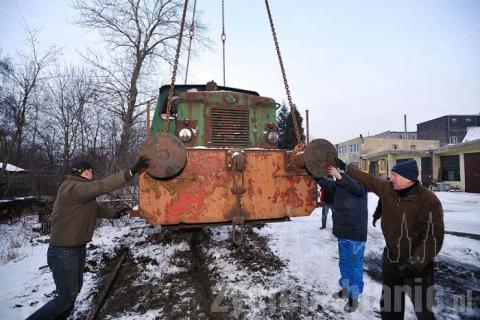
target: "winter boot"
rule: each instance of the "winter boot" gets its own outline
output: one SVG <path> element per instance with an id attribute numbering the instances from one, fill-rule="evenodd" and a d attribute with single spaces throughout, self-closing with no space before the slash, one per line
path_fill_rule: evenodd
<path id="1" fill-rule="evenodd" d="M 326 227 L 326 220 L 322 220 L 322 225 L 320 229 L 325 229 Z"/>
<path id="2" fill-rule="evenodd" d="M 336 299 L 344 299 L 348 298 L 348 290 L 345 288 L 344 288 L 339 291 L 332 294 L 332 297 Z"/>
<path id="3" fill-rule="evenodd" d="M 350 313 L 355 312 L 358 308 L 359 304 L 357 299 L 348 298 L 348 301 L 344 308 L 344 311 L 348 313 Z"/>

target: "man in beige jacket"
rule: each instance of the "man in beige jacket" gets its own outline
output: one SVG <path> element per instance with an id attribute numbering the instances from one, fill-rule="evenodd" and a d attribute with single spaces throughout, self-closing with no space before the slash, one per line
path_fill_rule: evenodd
<path id="1" fill-rule="evenodd" d="M 71 171 L 59 188 L 52 214 L 50 244 L 47 253 L 47 261 L 52 273 L 56 287 L 57 296 L 31 315 L 28 319 L 66 319 L 73 309 L 74 303 L 83 283 L 83 273 L 86 255 L 86 244 L 91 241 L 97 218 L 119 218 L 123 212 L 99 206 L 96 199 L 100 195 L 121 187 L 143 168 L 147 168 L 149 164 L 149 159 L 140 157 L 132 168 L 97 181 L 92 181 L 93 175 L 92 165 L 87 160 L 77 160 L 72 163 Z"/>

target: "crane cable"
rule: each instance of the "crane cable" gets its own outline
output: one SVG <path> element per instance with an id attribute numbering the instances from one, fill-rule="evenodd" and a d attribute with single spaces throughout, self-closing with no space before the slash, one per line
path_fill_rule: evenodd
<path id="1" fill-rule="evenodd" d="M 225 28 L 225 23 L 224 4 L 224 0 L 222 0 L 222 31 L 221 38 L 223 45 L 223 86 L 226 86 L 225 75 L 225 43 L 226 39 Z"/>
<path id="2" fill-rule="evenodd" d="M 190 58 L 192 41 L 194 36 L 195 28 L 195 20 L 196 4 L 197 0 L 195 0 L 194 3 L 193 11 L 192 20 L 189 32 L 189 42 L 187 58 L 187 62 L 185 76 L 185 84 L 187 84 L 188 75 Z"/>
<path id="3" fill-rule="evenodd" d="M 181 46 L 182 41 L 185 22 L 187 8 L 188 6 L 188 0 L 185 0 L 185 4 L 183 9 L 182 18 L 180 26 L 179 38 L 177 46 L 176 51 L 173 68 L 171 82 L 168 94 L 167 103 L 167 108 L 165 117 L 164 122 L 164 127 L 163 129 L 164 133 L 168 133 L 168 126 L 170 118 L 173 101 L 173 96 L 176 77 L 178 65 Z"/>
<path id="4" fill-rule="evenodd" d="M 297 121 L 297 110 L 296 106 L 292 101 L 291 95 L 288 83 L 284 66 L 280 51 L 280 50 L 274 24 L 269 5 L 268 0 L 265 0 L 268 15 L 274 41 L 275 47 L 279 62 L 283 79 L 292 117 L 292 121 L 294 126 L 297 142 L 297 146 L 303 145 L 303 141 L 301 136 L 299 127 Z"/>

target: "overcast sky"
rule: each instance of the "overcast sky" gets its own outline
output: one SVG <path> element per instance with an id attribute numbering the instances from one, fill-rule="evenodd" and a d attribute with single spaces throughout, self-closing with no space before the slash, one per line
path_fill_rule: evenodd
<path id="1" fill-rule="evenodd" d="M 408 130 L 415 131 L 418 123 L 449 114 L 480 114 L 480 0 L 421 0 L 384 1 L 302 0 L 291 1 L 269 0 L 275 23 L 292 96 L 303 115 L 306 108 L 310 110 L 311 138 L 327 138 L 333 143 L 388 130 L 403 131 L 403 115 L 407 114 Z M 226 24 L 226 85 L 256 91 L 281 103 L 287 100 L 269 26 L 264 1 L 258 0 L 225 0 Z M 76 51 L 95 44 L 99 38 L 69 23 L 76 14 L 67 0 L 0 0 L 0 46 L 5 54 L 13 56 L 22 47 L 25 36 L 20 24 L 22 17 L 33 27 L 43 26 L 40 40 L 43 45 L 54 44 L 64 48 L 62 59 L 71 62 L 79 61 Z M 197 8 L 209 26 L 211 38 L 216 44 L 214 52 L 199 52 L 190 63 L 189 83 L 204 83 L 212 79 L 222 85 L 221 24 L 221 0 L 197 0 Z"/>

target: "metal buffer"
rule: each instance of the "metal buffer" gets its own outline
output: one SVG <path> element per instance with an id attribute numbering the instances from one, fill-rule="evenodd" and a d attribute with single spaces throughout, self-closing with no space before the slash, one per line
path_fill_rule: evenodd
<path id="1" fill-rule="evenodd" d="M 317 178 L 328 176 L 327 167 L 335 165 L 335 159 L 337 156 L 337 150 L 328 140 L 322 139 L 315 139 L 308 144 L 305 150 L 297 150 L 298 144 L 289 157 L 289 166 L 307 170 L 311 175 Z"/>

